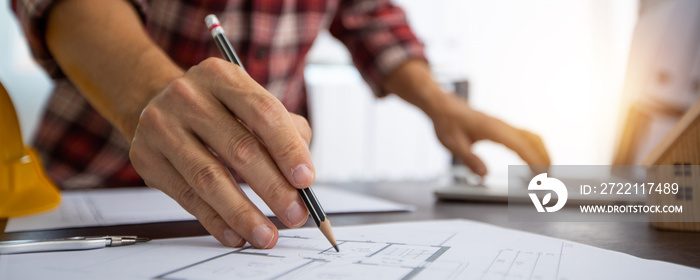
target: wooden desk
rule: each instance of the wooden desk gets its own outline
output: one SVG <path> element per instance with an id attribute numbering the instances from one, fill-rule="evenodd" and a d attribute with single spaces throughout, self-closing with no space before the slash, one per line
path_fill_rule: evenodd
<path id="1" fill-rule="evenodd" d="M 416 205 L 417 211 L 411 212 L 328 215 L 334 226 L 390 222 L 464 218 L 573 241 L 622 252 L 643 258 L 661 260 L 700 268 L 700 233 L 664 231 L 655 230 L 646 223 L 587 223 L 581 222 L 559 223 L 516 223 L 508 222 L 508 207 L 504 204 L 470 203 L 442 201 L 436 200 L 432 193 L 434 183 L 401 183 L 348 184 L 342 187 L 408 204 Z M 194 236 L 208 234 L 197 221 L 135 225 L 100 227 L 0 234 L 0 240 L 58 238 L 85 235 L 137 235 L 158 238 Z M 0 220 L 0 227 L 4 232 L 5 222 Z M 271 219 L 279 227 L 283 226 L 275 219 Z M 314 226 L 310 218 L 306 226 Z M 522 209 L 531 206 L 522 204 Z"/>

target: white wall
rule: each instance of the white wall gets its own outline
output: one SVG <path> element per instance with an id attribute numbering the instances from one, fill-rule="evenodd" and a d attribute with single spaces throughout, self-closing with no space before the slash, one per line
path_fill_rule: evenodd
<path id="1" fill-rule="evenodd" d="M 532 0 L 528 1 L 466 1 L 463 8 L 464 29 L 458 31 L 467 41 L 465 50 L 467 57 L 463 64 L 467 66 L 467 73 L 473 85 L 473 103 L 475 107 L 499 117 L 515 125 L 532 130 L 542 135 L 550 152 L 554 164 L 605 164 L 611 162 L 617 113 L 628 48 L 637 12 L 635 1 L 581 1 Z"/>
<path id="2" fill-rule="evenodd" d="M 441 175 L 445 175 L 449 167 L 450 155 L 440 144 L 433 131 L 432 123 L 421 111 L 393 95 L 380 99 L 375 98 L 354 67 L 347 65 L 324 65 L 312 64 L 305 70 L 309 86 L 310 104 L 312 109 L 311 118 L 314 134 L 311 150 L 318 182 L 326 182 L 396 180 L 422 180 L 433 179 Z"/>
<path id="3" fill-rule="evenodd" d="M 489 0 L 394 0 L 406 9 L 413 28 L 426 45 L 428 55 L 437 77 L 466 78 L 470 81 L 470 102 L 476 108 L 519 127 L 534 131 L 543 137 L 554 164 L 609 164 L 612 159 L 621 89 L 632 31 L 636 20 L 638 2 L 633 0 L 600 1 L 578 0 Z M 313 156 L 323 162 L 336 161 L 329 170 L 319 166 L 319 179 L 360 179 L 429 178 L 439 176 L 447 171 L 449 156 L 440 155 L 437 147 L 430 146 L 430 155 L 436 162 L 407 161 L 403 158 L 385 159 L 378 154 L 366 154 L 364 175 L 350 175 L 360 169 L 355 161 L 343 162 L 346 157 L 342 156 L 331 146 L 318 145 Z M 417 142 L 433 143 L 429 121 L 422 119 L 421 114 L 400 100 L 372 100 L 367 91 L 359 93 L 346 93 L 360 96 L 374 114 L 388 116 L 387 122 L 401 122 L 399 114 L 406 114 L 421 123 L 414 134 L 423 137 Z M 507 164 L 523 164 L 514 153 L 496 144 L 485 142 L 476 145 L 475 150 L 486 163 L 493 177 L 507 173 Z M 311 62 L 329 64 L 335 57 L 338 64 L 347 63 L 348 59 L 331 39 L 322 38 L 310 57 Z M 350 103 L 337 91 L 330 94 L 338 95 L 334 102 L 327 97 L 322 101 L 348 105 L 339 107 L 323 118 L 345 118 L 356 115 L 358 104 Z M 368 162 L 385 162 L 394 160 L 394 173 L 402 176 L 389 177 L 376 171 L 376 167 L 368 167 Z M 320 126 L 315 129 L 320 134 L 334 135 L 344 127 Z M 369 122 L 361 115 L 349 127 L 362 127 L 358 124 Z M 319 78 L 310 76 L 313 99 L 325 93 L 314 92 L 314 80 Z M 400 147 L 408 153 L 420 153 L 420 147 Z M 354 134 L 369 135 L 375 128 L 371 126 Z M 400 142 L 408 133 L 396 137 L 386 142 Z M 360 148 L 357 152 L 368 152 L 373 149 Z M 343 169 L 354 170 L 341 175 Z M 408 167 L 405 162 L 418 165 Z M 380 109 L 381 104 L 391 104 Z"/>

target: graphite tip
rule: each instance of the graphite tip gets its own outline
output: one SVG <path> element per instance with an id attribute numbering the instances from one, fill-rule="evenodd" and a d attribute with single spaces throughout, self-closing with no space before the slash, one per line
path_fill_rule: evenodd
<path id="1" fill-rule="evenodd" d="M 337 253 L 338 251 L 339 253 L 339 249 L 337 245 L 333 245 L 333 246 Z"/>

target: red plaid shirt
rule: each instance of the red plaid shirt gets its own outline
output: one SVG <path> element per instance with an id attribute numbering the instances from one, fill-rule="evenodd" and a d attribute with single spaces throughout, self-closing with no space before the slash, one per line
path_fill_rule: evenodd
<path id="1" fill-rule="evenodd" d="M 327 27 L 333 35 L 344 43 L 351 53 L 356 66 L 378 96 L 384 95 L 379 85 L 387 75 L 407 59 L 413 58 L 424 59 L 423 48 L 409 27 L 403 11 L 386 0 L 193 0 L 187 1 L 165 0 L 131 0 L 144 21 L 149 36 L 183 68 L 187 69 L 208 57 L 221 57 L 204 23 L 204 17 L 209 14 L 216 14 L 250 75 L 270 92 L 280 99 L 289 111 L 306 115 L 306 97 L 303 73 L 306 55 L 320 31 Z M 35 147 L 40 151 L 50 177 L 63 188 L 103 187 L 144 184 L 131 165 L 127 155 L 129 147 L 122 134 L 91 107 L 71 82 L 66 78 L 46 47 L 44 39 L 46 14 L 54 0 L 12 0 L 13 9 L 25 31 L 34 57 L 57 82 L 35 138 Z"/>

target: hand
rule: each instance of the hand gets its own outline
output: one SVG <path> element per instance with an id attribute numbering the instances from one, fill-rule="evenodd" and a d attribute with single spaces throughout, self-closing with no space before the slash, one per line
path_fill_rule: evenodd
<path id="1" fill-rule="evenodd" d="M 73 0 L 59 1 L 48 10 L 45 35 L 48 48 L 63 71 L 96 110 L 118 128 L 131 144 L 130 157 L 134 166 L 149 186 L 162 190 L 191 213 L 222 243 L 231 246 L 241 246 L 247 241 L 257 248 L 270 248 L 277 242 L 277 232 L 272 224 L 239 190 L 225 165 L 215 158 L 214 152 L 241 175 L 270 207 L 285 225 L 295 227 L 304 223 L 308 214 L 295 188 L 307 188 L 314 180 L 314 172 L 307 146 L 311 132 L 305 119 L 288 113 L 279 101 L 257 84 L 239 67 L 219 59 L 209 59 L 185 72 L 149 37 L 139 15 L 131 4 L 125 1 L 105 1 Z"/>
<path id="2" fill-rule="evenodd" d="M 181 77 L 174 80 L 158 95 L 147 104 L 141 113 L 131 144 L 130 157 L 135 168 L 149 186 L 163 191 L 196 217 L 211 234 L 224 245 L 238 247 L 248 242 L 256 248 L 271 248 L 276 244 L 278 233 L 275 227 L 245 195 L 237 185 L 227 168 L 212 152 L 216 153 L 246 181 L 286 226 L 297 227 L 306 223 L 308 213 L 296 189 L 310 186 L 314 180 L 314 170 L 308 148 L 311 132 L 308 122 L 300 116 L 288 113 L 282 103 L 253 80 L 240 67 L 220 59 L 211 58 L 193 67 Z"/>
<path id="3" fill-rule="evenodd" d="M 486 167 L 480 158 L 471 152 L 471 145 L 475 142 L 481 140 L 491 140 L 502 144 L 514 151 L 532 168 L 534 172 L 541 173 L 533 166 L 549 165 L 550 161 L 547 151 L 540 137 L 528 131 L 515 128 L 502 121 L 472 109 L 466 102 L 453 95 L 445 94 L 441 109 L 430 115 L 434 123 L 435 130 L 438 138 L 446 147 L 462 160 L 464 164 L 477 174 L 483 177 L 487 172 Z"/>
<path id="4" fill-rule="evenodd" d="M 550 161 L 543 143 L 539 136 L 524 130 L 514 128 L 504 122 L 474 110 L 464 101 L 453 95 L 445 94 L 437 82 L 432 78 L 430 70 L 424 60 L 410 59 L 402 64 L 387 77 L 383 84 L 385 90 L 392 92 L 421 109 L 433 120 L 435 129 L 438 139 L 473 171 L 483 177 L 487 171 L 483 162 L 471 152 L 471 146 L 474 142 L 486 139 L 501 143 L 515 152 L 530 165 L 533 171 L 540 173 L 534 165 L 549 165 Z"/>

